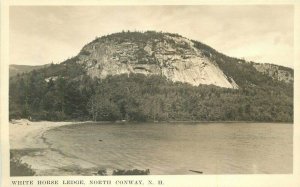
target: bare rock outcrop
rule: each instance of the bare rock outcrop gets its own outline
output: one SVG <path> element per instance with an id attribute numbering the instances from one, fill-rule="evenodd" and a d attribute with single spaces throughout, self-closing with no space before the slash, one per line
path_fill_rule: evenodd
<path id="1" fill-rule="evenodd" d="M 194 47 L 194 43 L 186 38 L 177 35 L 157 33 L 155 34 L 146 32 L 135 35 L 132 33 L 123 33 L 122 37 L 118 35 L 111 35 L 106 37 L 102 37 L 86 45 L 78 55 L 79 63 L 84 64 L 88 75 L 92 77 L 104 78 L 110 75 L 114 75 L 135 73 L 139 73 L 147 75 L 151 75 L 151 74 L 164 76 L 169 80 L 188 83 L 197 87 L 199 84 L 214 85 L 221 87 L 238 89 L 238 86 L 232 78 L 226 76 L 216 63 L 212 62 L 208 57 L 204 55 L 202 51 Z"/>
<path id="2" fill-rule="evenodd" d="M 285 82 L 286 83 L 292 83 L 294 80 L 293 76 L 293 72 L 287 68 L 279 66 L 273 65 L 274 64 L 269 64 L 265 63 L 267 64 L 254 64 L 254 66 L 256 69 L 256 70 L 269 76 L 276 80 Z"/>

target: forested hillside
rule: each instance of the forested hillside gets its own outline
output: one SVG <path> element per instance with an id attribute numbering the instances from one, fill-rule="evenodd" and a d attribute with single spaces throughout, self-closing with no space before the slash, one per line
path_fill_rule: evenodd
<path id="1" fill-rule="evenodd" d="M 197 87 L 182 83 L 174 83 L 159 76 L 147 76 L 140 74 L 136 74 L 113 76 L 108 77 L 104 80 L 96 79 L 92 79 L 88 76 L 84 75 L 77 79 L 58 77 L 54 80 L 50 79 L 47 83 L 42 72 L 34 71 L 25 76 L 18 76 L 10 81 L 10 118 L 26 118 L 29 116 L 36 120 L 69 120 L 73 119 L 80 120 L 121 120 L 123 119 L 135 121 L 170 120 L 224 121 L 282 121 L 289 122 L 293 121 L 293 87 L 283 84 L 277 87 L 266 85 L 262 87 L 252 86 L 242 88 L 237 90 L 213 86 L 201 85 Z"/>

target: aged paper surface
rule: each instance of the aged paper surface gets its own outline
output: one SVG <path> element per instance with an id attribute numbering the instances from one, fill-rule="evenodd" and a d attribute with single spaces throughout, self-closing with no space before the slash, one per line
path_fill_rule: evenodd
<path id="1" fill-rule="evenodd" d="M 0 185 L 4 187 L 13 186 L 103 186 L 197 186 L 252 186 L 300 186 L 300 144 L 300 130 L 298 124 L 300 120 L 298 115 L 299 111 L 299 99 L 300 93 L 298 85 L 300 80 L 299 73 L 300 63 L 299 65 L 300 53 L 300 23 L 300 5 L 298 1 L 250 1 L 246 3 L 235 0 L 218 2 L 220 1 L 162 1 L 158 2 L 150 1 L 123 1 L 71 0 L 1 0 L 1 57 L 1 64 L 0 68 L 1 74 L 0 84 L 1 88 L 1 108 L 0 112 L 1 120 L 1 148 L 1 159 Z M 9 154 L 10 150 L 9 137 L 9 96 L 8 92 L 9 88 L 9 65 L 13 59 L 10 46 L 12 40 L 17 40 L 9 37 L 13 36 L 10 30 L 11 21 L 10 19 L 11 7 L 24 7 L 36 6 L 36 9 L 49 6 L 59 7 L 62 6 L 76 6 L 80 7 L 87 6 L 106 6 L 104 5 L 123 6 L 170 5 L 176 5 L 180 6 L 185 5 L 195 6 L 202 5 L 210 5 L 214 6 L 225 5 L 243 5 L 247 6 L 260 5 L 275 5 L 279 6 L 286 5 L 294 6 L 294 41 L 293 45 L 294 55 L 293 67 L 294 71 L 294 114 L 293 137 L 293 172 L 290 174 L 278 174 L 274 173 L 270 174 L 231 174 L 225 173 L 214 175 L 209 174 L 203 175 L 159 175 L 137 176 L 79 176 L 75 175 L 69 176 L 50 176 L 10 177 L 10 158 Z M 25 48 L 32 48 L 32 46 L 22 46 Z M 255 47 L 247 49 L 255 51 Z M 130 180 L 134 184 L 127 184 Z M 108 20 L 107 27 L 110 27 Z M 85 15 L 82 11 L 80 15 Z M 241 26 L 246 23 L 241 23 Z M 91 181 L 94 181 L 92 185 Z"/>

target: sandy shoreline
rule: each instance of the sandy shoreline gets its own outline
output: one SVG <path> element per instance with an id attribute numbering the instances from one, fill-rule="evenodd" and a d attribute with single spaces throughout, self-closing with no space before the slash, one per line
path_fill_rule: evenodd
<path id="1" fill-rule="evenodd" d="M 56 122 L 44 121 L 32 122 L 28 120 L 24 119 L 20 119 L 22 120 L 14 120 L 9 123 L 9 127 L 10 149 L 19 149 L 40 148 L 46 148 L 41 138 L 43 133 L 51 129 L 62 126 L 76 124 L 81 123 L 79 122 Z"/>
<path id="2" fill-rule="evenodd" d="M 93 164 L 75 157 L 69 157 L 66 155 L 60 153 L 60 151 L 53 149 L 43 141 L 43 136 L 45 132 L 51 129 L 62 126 L 78 124 L 84 122 L 55 122 L 45 121 L 33 122 L 23 119 L 20 120 L 14 120 L 9 123 L 9 128 L 10 148 L 12 152 L 20 158 L 22 162 L 27 163 L 35 171 L 37 175 L 72 175 L 76 174 L 87 175 L 91 175 L 92 169 L 93 171 L 96 166 Z"/>

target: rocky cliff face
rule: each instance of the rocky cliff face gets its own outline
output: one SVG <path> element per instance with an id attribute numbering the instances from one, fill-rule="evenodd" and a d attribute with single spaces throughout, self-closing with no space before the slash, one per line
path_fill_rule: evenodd
<path id="1" fill-rule="evenodd" d="M 292 71 L 289 69 L 284 67 L 278 66 L 271 64 L 254 64 L 254 68 L 255 67 L 257 71 L 261 72 L 271 77 L 276 80 L 283 81 L 286 83 L 292 83 L 293 81 L 293 71 Z"/>
<path id="2" fill-rule="evenodd" d="M 91 77 L 95 77 L 103 79 L 110 75 L 131 74 L 139 73 L 146 75 L 160 75 L 174 82 L 179 82 L 188 83 L 194 86 L 202 84 L 219 86 L 220 87 L 236 89 L 248 86 L 258 86 L 263 85 L 267 82 L 277 84 L 279 81 L 291 84 L 293 83 L 293 69 L 271 64 L 260 64 L 239 59 L 227 56 L 200 42 L 191 40 L 175 34 L 148 31 L 143 33 L 139 32 L 125 32 L 112 34 L 98 38 L 83 47 L 81 51 L 77 56 L 67 60 L 59 65 L 52 72 L 51 76 L 57 76 L 67 68 L 75 69 L 80 66 L 80 70 L 76 73 L 75 77 L 79 78 L 80 73 L 85 73 Z"/>
<path id="3" fill-rule="evenodd" d="M 162 33 L 147 32 L 145 33 L 139 33 L 123 32 L 99 38 L 88 44 L 84 47 L 77 57 L 79 59 L 77 63 L 83 64 L 88 74 L 92 77 L 104 78 L 110 75 L 137 73 L 148 75 L 154 74 L 163 76 L 175 82 L 177 81 L 192 84 L 190 85 L 198 86 L 199 84 L 214 85 L 227 88 L 238 88 L 238 86 L 232 78 L 226 76 L 216 63 L 210 60 L 209 56 L 205 55 L 203 51 L 194 47 L 194 43 L 187 39 L 178 35 Z"/>

